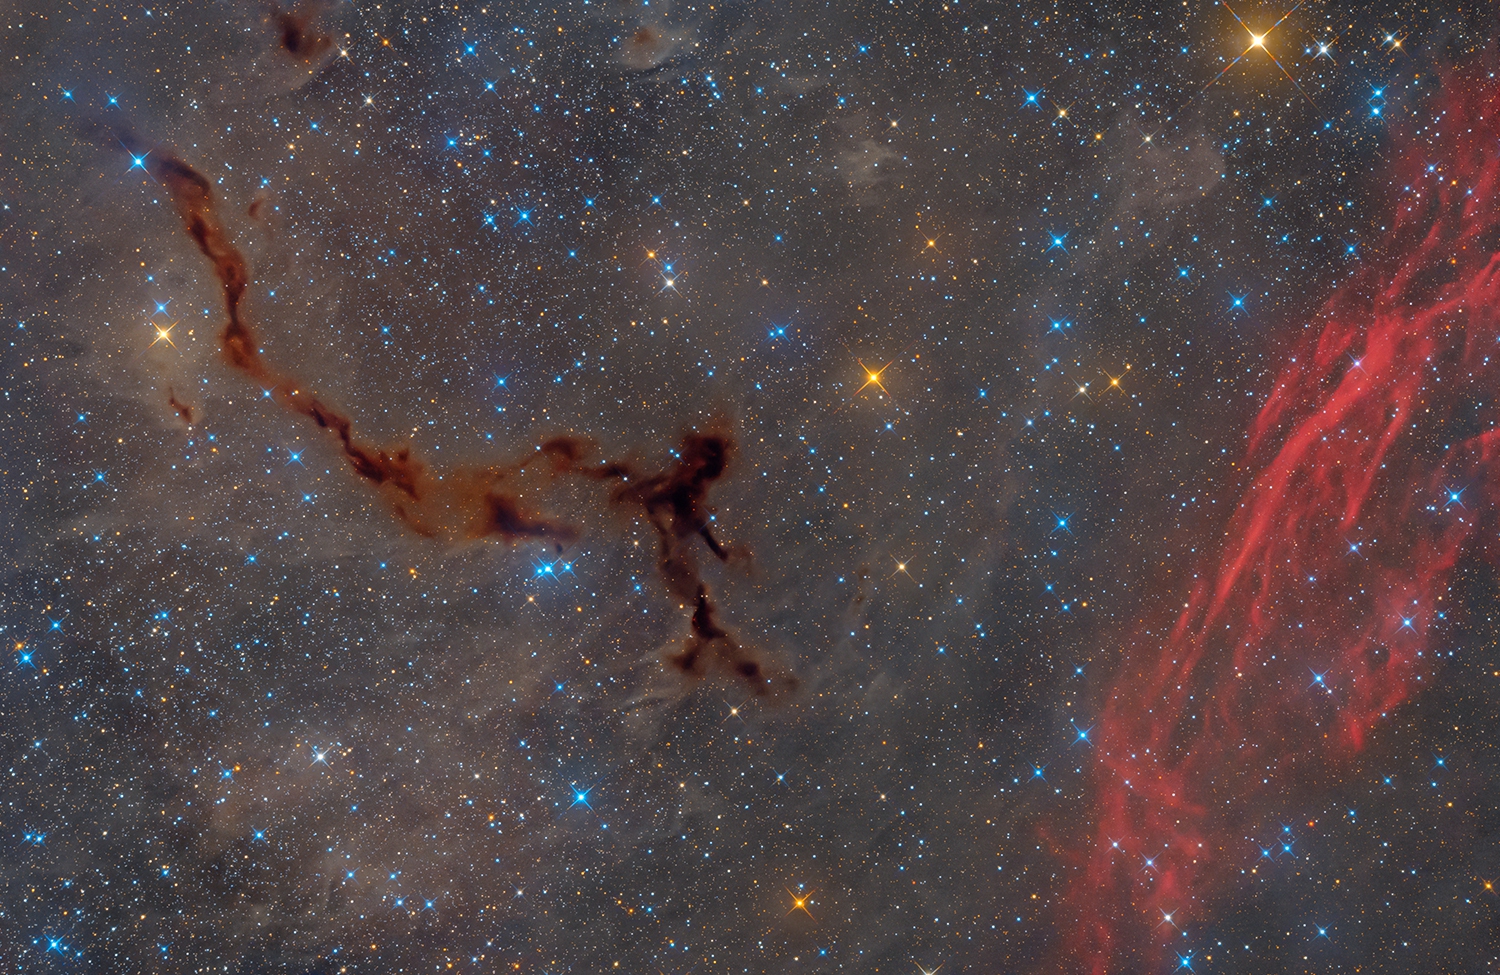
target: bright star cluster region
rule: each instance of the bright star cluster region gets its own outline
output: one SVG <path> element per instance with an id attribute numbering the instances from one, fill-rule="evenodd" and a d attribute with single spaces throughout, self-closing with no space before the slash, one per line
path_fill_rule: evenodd
<path id="1" fill-rule="evenodd" d="M 821 5 L 570 0 L 554 4 L 338 2 L 12 5 L 5 19 L 0 248 L 4 776 L 0 796 L 0 959 L 8 971 L 377 973 L 1494 972 L 1500 964 L 1500 632 L 1494 620 L 1500 355 L 1500 96 L 1494 10 L 1477 5 L 979 3 L 906 0 Z"/>

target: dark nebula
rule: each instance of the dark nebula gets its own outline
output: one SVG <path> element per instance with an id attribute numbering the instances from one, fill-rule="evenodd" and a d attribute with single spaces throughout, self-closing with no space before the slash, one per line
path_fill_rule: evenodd
<path id="1" fill-rule="evenodd" d="M 0 949 L 6 971 L 256 975 L 932 975 L 1500 975 L 1500 9 L 1491 4 L 997 4 L 956 0 L 758 4 L 563 0 L 559 4 L 107 1 L 8 7 L 0 202 Z"/>
<path id="2" fill-rule="evenodd" d="M 737 641 L 717 620 L 717 611 L 697 565 L 695 541 L 701 541 L 721 563 L 748 557 L 748 553 L 732 551 L 717 540 L 712 529 L 713 516 L 705 501 L 712 485 L 728 473 L 735 445 L 727 433 L 690 433 L 683 437 L 674 466 L 662 473 L 644 477 L 633 474 L 628 466 L 610 462 L 592 471 L 594 476 L 623 482 L 612 492 L 611 501 L 618 505 L 639 508 L 655 530 L 658 541 L 658 570 L 670 593 L 693 605 L 692 633 L 681 650 L 668 655 L 668 661 L 684 673 L 701 677 L 711 664 L 740 681 L 758 697 L 793 691 L 798 684 L 794 676 L 774 667 Z"/>
<path id="3" fill-rule="evenodd" d="M 133 158 L 144 158 L 148 169 L 170 192 L 187 233 L 209 263 L 221 287 L 226 320 L 221 335 L 221 350 L 228 364 L 271 392 L 287 409 L 306 417 L 336 438 L 351 469 L 361 478 L 389 492 L 392 512 L 412 531 L 429 538 L 456 534 L 445 522 L 457 508 L 461 521 L 477 527 L 477 537 L 496 537 L 510 544 L 534 539 L 552 542 L 559 554 L 580 538 L 580 530 L 569 524 L 525 511 L 519 497 L 501 490 L 499 483 L 525 469 L 524 461 L 509 469 L 457 473 L 450 480 L 470 487 L 442 489 L 408 447 L 388 451 L 358 441 L 350 418 L 302 388 L 302 381 L 273 369 L 264 357 L 258 337 L 245 318 L 242 305 L 251 276 L 243 253 L 231 242 L 218 215 L 209 182 L 196 169 L 166 149 L 147 150 L 128 129 L 114 136 Z M 555 473 L 621 481 L 609 500 L 618 505 L 638 506 L 656 530 L 660 544 L 659 571 L 670 593 L 694 604 L 692 633 L 682 651 L 666 658 L 682 673 L 702 677 L 705 661 L 714 661 L 758 696 L 795 688 L 796 680 L 786 673 L 768 677 L 766 665 L 720 626 L 691 549 L 693 538 L 700 539 L 719 560 L 728 562 L 732 554 L 714 537 L 706 504 L 708 489 L 727 472 L 734 442 L 726 433 L 685 435 L 676 463 L 665 473 L 641 477 L 619 462 L 591 468 L 583 463 L 593 447 L 578 437 L 552 437 L 536 447 Z M 169 405 L 191 426 L 193 412 L 172 394 Z"/>
<path id="4" fill-rule="evenodd" d="M 272 5 L 270 16 L 276 29 L 280 46 L 289 55 L 300 60 L 313 61 L 328 53 L 333 44 L 332 38 L 317 31 L 313 25 L 314 17 L 310 14 L 301 14 Z"/>
<path id="5" fill-rule="evenodd" d="M 169 389 L 168 398 L 168 404 L 189 428 L 193 422 L 194 415 L 192 407 L 188 404 L 179 400 L 174 390 Z"/>

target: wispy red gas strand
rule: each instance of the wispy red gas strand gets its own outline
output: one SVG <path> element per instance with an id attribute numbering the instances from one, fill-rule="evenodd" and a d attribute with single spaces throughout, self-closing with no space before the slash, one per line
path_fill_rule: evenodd
<path id="1" fill-rule="evenodd" d="M 169 192 L 187 233 L 210 263 L 221 290 L 226 316 L 220 348 L 228 364 L 270 391 L 277 402 L 333 434 L 354 473 L 386 492 L 397 518 L 424 537 L 460 536 L 497 537 L 506 541 L 545 540 L 561 547 L 577 540 L 580 531 L 572 525 L 528 510 L 504 482 L 518 475 L 529 462 L 435 479 L 408 448 L 387 451 L 357 439 L 351 418 L 306 390 L 302 381 L 269 365 L 242 310 L 250 274 L 243 253 L 232 243 L 218 214 L 209 183 L 195 168 L 168 151 L 146 149 L 130 132 L 111 133 Z M 683 675 L 701 678 L 711 665 L 763 697 L 795 688 L 795 677 L 742 644 L 718 622 L 717 611 L 689 544 L 696 536 L 722 562 L 731 554 L 714 536 L 706 503 L 707 491 L 726 474 L 735 445 L 727 433 L 686 434 L 675 464 L 663 473 L 643 476 L 626 463 L 588 464 L 592 446 L 582 438 L 556 437 L 539 444 L 536 454 L 551 465 L 551 473 L 620 482 L 610 500 L 617 505 L 638 508 L 655 528 L 659 541 L 658 569 L 669 592 L 693 606 L 690 633 L 680 651 L 666 658 Z M 172 395 L 170 405 L 190 424 L 193 412 Z"/>
<path id="2" fill-rule="evenodd" d="M 1391 228 L 1377 254 L 1333 292 L 1288 356 L 1265 405 L 1251 426 L 1246 465 L 1253 476 L 1229 522 L 1218 559 L 1203 569 L 1184 609 L 1168 632 L 1136 631 L 1101 705 L 1094 765 L 1095 829 L 1069 903 L 1087 969 L 1100 974 L 1149 967 L 1175 929 L 1161 921 L 1205 917 L 1209 898 L 1256 853 L 1247 838 L 1300 790 L 1316 789 L 1430 673 L 1433 636 L 1448 613 L 1449 584 L 1459 558 L 1487 554 L 1496 484 L 1500 445 L 1494 404 L 1500 389 L 1500 88 L 1457 72 L 1448 77 L 1428 133 L 1393 146 Z"/>

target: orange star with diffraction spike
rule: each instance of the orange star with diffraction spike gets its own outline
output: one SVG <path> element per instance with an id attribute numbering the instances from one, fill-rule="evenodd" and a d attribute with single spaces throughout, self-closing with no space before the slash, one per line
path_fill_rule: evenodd
<path id="1" fill-rule="evenodd" d="M 177 326 L 178 322 L 174 322 L 166 327 L 152 323 L 157 335 L 149 345 L 153 347 L 159 343 L 165 342 L 175 350 L 176 346 L 171 337 L 171 330 Z"/>
<path id="2" fill-rule="evenodd" d="M 1101 370 L 1110 381 L 1104 392 L 1112 390 L 1123 392 L 1121 381 L 1130 370 L 1130 366 L 1126 364 L 1126 372 L 1118 376 L 1111 374 L 1106 370 Z"/>
<path id="3" fill-rule="evenodd" d="M 1266 45 L 1267 39 L 1272 32 L 1301 7 L 1301 0 L 1289 10 L 1269 28 L 1259 34 L 1253 30 L 1223 0 L 1219 0 L 1221 6 L 1225 8 L 1239 25 L 1244 28 L 1249 36 L 1248 46 L 1234 59 L 1205 87 L 1205 91 L 1216 83 L 1231 69 L 1253 51 L 1261 50 L 1291 83 L 1310 105 L 1317 107 L 1308 94 Z"/>
<path id="4" fill-rule="evenodd" d="M 806 906 L 813 892 L 809 892 L 800 895 L 792 892 L 788 887 L 787 892 L 792 899 L 792 907 L 786 912 L 787 916 L 799 910 L 806 914 L 811 919 L 815 920 Z"/>
<path id="5" fill-rule="evenodd" d="M 864 389 L 872 385 L 876 386 L 882 393 L 889 395 L 881 380 L 884 372 L 894 361 L 894 359 L 877 369 L 872 369 L 864 364 L 862 360 L 856 360 L 865 373 L 866 380 L 854 395 L 859 395 Z"/>

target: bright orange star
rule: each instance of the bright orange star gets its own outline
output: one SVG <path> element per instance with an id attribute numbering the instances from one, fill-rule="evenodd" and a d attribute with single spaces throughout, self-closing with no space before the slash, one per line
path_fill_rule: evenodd
<path id="1" fill-rule="evenodd" d="M 859 395 L 863 390 L 871 385 L 876 386 L 882 393 L 889 395 L 881 380 L 882 375 L 894 361 L 894 359 L 877 369 L 872 369 L 865 365 L 862 360 L 856 360 L 865 373 L 866 380 L 854 395 Z"/>
<path id="2" fill-rule="evenodd" d="M 1109 380 L 1109 384 L 1105 391 L 1116 390 L 1123 393 L 1123 388 L 1120 381 L 1125 377 L 1125 372 L 1118 376 L 1111 374 L 1106 370 L 1101 370 Z M 1127 364 L 1126 367 L 1127 374 L 1131 367 Z"/>
<path id="3" fill-rule="evenodd" d="M 165 342 L 175 350 L 176 346 L 171 337 L 171 331 L 179 323 L 174 321 L 171 325 L 163 326 L 153 323 L 156 333 L 156 337 L 150 344 L 152 347 L 161 342 Z"/>
<path id="4" fill-rule="evenodd" d="M 810 913 L 806 906 L 813 892 L 809 892 L 799 895 L 787 889 L 787 892 L 792 899 L 792 907 L 786 912 L 787 916 L 799 910 L 806 914 L 811 919 L 816 920 Z"/>
<path id="5" fill-rule="evenodd" d="M 1204 89 L 1211 87 L 1241 61 L 1254 50 L 1261 50 L 1315 109 L 1315 104 L 1307 93 L 1270 50 L 1267 46 L 1267 40 L 1273 31 L 1302 6 L 1300 0 L 1268 29 L 1258 33 L 1251 29 L 1223 0 L 1218 1 L 1226 9 L 1240 26 L 1245 29 L 1249 37 L 1248 46 L 1219 73 Z"/>

